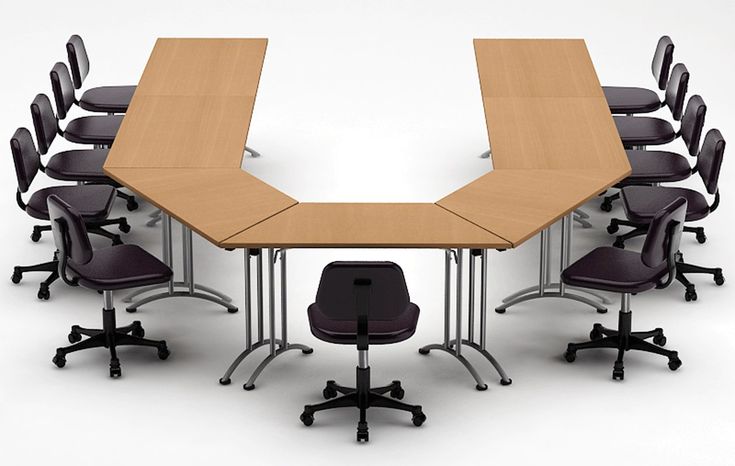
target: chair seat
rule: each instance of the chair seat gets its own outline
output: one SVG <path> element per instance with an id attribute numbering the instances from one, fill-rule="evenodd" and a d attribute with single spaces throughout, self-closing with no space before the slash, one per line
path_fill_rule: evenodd
<path id="1" fill-rule="evenodd" d="M 668 121 L 659 118 L 645 117 L 621 116 L 615 116 L 614 120 L 623 145 L 627 147 L 637 146 L 660 145 L 673 141 L 677 136 L 676 132 L 672 126 Z"/>
<path id="2" fill-rule="evenodd" d="M 602 88 L 610 110 L 614 114 L 631 114 L 648 113 L 653 112 L 661 108 L 661 104 L 658 94 L 651 90 L 643 88 L 634 87 L 603 86 Z"/>
<path id="3" fill-rule="evenodd" d="M 709 213 L 709 206 L 705 197 L 699 192 L 686 188 L 647 186 L 629 186 L 621 189 L 621 198 L 627 218 L 632 222 L 644 224 L 650 223 L 656 213 L 679 197 L 684 197 L 687 201 L 687 209 L 685 221 L 689 222 L 705 218 Z"/>
<path id="4" fill-rule="evenodd" d="M 369 344 L 387 344 L 403 341 L 411 337 L 415 331 L 419 315 L 419 307 L 410 302 L 406 308 L 395 320 L 369 320 L 368 324 Z M 312 334 L 317 338 L 323 341 L 339 344 L 356 344 L 357 325 L 356 320 L 335 320 L 324 315 L 319 306 L 315 303 L 308 307 L 308 315 Z"/>
<path id="5" fill-rule="evenodd" d="M 97 290 L 113 290 L 131 288 L 167 282 L 172 275 L 171 269 L 155 257 L 136 245 L 123 244 L 95 250 L 93 257 L 87 264 L 81 265 L 69 263 L 69 268 L 74 276 L 78 278 L 80 284 L 85 287 Z"/>
<path id="6" fill-rule="evenodd" d="M 630 185 L 652 183 L 681 181 L 687 178 L 691 175 L 691 168 L 686 157 L 672 152 L 662 151 L 627 150 L 626 153 L 633 172 L 624 180 L 619 185 L 623 186 Z"/>
<path id="7" fill-rule="evenodd" d="M 47 204 L 47 198 L 51 195 L 56 195 L 64 201 L 76 209 L 85 221 L 97 221 L 104 220 L 109 214 L 116 195 L 114 187 L 104 185 L 86 185 L 84 186 L 58 186 L 46 188 L 36 191 L 27 202 L 26 211 L 32 217 L 43 220 L 48 220 L 49 216 Z"/>
<path id="8" fill-rule="evenodd" d="M 70 142 L 85 144 L 112 145 L 123 119 L 123 115 L 90 116 L 77 118 L 69 122 L 64 131 L 63 137 Z"/>
<path id="9" fill-rule="evenodd" d="M 136 86 L 105 86 L 92 88 L 84 92 L 79 101 L 79 106 L 83 109 L 94 112 L 115 113 L 125 113 L 136 89 Z"/>
<path id="10" fill-rule="evenodd" d="M 61 152 L 53 155 L 46 165 L 45 173 L 50 177 L 58 180 L 71 181 L 82 181 L 103 182 L 112 181 L 104 174 L 103 167 L 109 152 L 109 149 L 97 149 L 93 150 L 73 150 Z"/>
<path id="11" fill-rule="evenodd" d="M 592 251 L 569 266 L 561 273 L 561 280 L 568 285 L 612 292 L 629 293 L 639 293 L 654 288 L 659 280 L 667 274 L 667 266 L 665 261 L 657 268 L 649 268 L 642 262 L 640 253 L 612 247 L 601 247 Z"/>

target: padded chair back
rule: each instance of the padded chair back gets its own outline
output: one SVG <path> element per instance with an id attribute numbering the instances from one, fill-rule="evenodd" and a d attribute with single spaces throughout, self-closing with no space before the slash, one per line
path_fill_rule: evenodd
<path id="1" fill-rule="evenodd" d="M 49 98 L 44 94 L 38 94 L 34 99 L 30 107 L 37 141 L 38 141 L 38 149 L 41 154 L 46 154 L 49 150 L 51 145 L 57 134 L 58 128 L 58 122 L 55 115 Z"/>
<path id="2" fill-rule="evenodd" d="M 688 102 L 681 123 L 680 133 L 690 155 L 695 156 L 699 153 L 699 144 L 703 130 L 707 108 L 702 98 L 698 95 L 693 95 Z"/>
<path id="3" fill-rule="evenodd" d="M 369 320 L 393 320 L 406 310 L 410 300 L 403 272 L 400 266 L 392 262 L 341 262 L 329 263 L 323 270 L 316 298 L 316 302 L 324 315 L 333 320 L 356 320 L 357 316 L 356 297 L 354 291 L 354 285 L 355 279 L 371 279 L 369 303 Z"/>
<path id="4" fill-rule="evenodd" d="M 10 143 L 18 184 L 18 190 L 23 193 L 27 192 L 33 180 L 37 174 L 40 168 L 40 156 L 37 151 L 29 130 L 25 128 L 18 128 L 12 137 Z"/>
<path id="5" fill-rule="evenodd" d="M 679 244 L 684 224 L 687 207 L 687 202 L 685 198 L 679 197 L 663 208 L 655 215 L 649 227 L 643 246 L 641 253 L 642 262 L 647 266 L 655 269 L 668 260 L 673 260 L 673 255 L 679 248 Z"/>
<path id="6" fill-rule="evenodd" d="M 673 67 L 670 78 L 666 87 L 665 96 L 665 103 L 669 108 L 672 113 L 673 118 L 677 121 L 681 120 L 686 94 L 688 89 L 689 73 L 685 65 L 678 63 Z"/>
<path id="7" fill-rule="evenodd" d="M 71 206 L 55 195 L 50 195 L 47 200 L 47 204 L 56 247 L 63 259 L 74 264 L 83 265 L 89 262 L 93 256 L 93 250 L 91 246 L 85 224 L 80 214 Z"/>
<path id="8" fill-rule="evenodd" d="M 711 129 L 706 135 L 700 152 L 697 161 L 697 170 L 705 185 L 706 189 L 709 194 L 715 194 L 718 190 L 718 183 L 725 147 L 725 141 L 718 129 Z"/>
<path id="9" fill-rule="evenodd" d="M 67 66 L 61 62 L 55 64 L 50 73 L 52 88 L 55 100 L 58 119 L 65 119 L 72 106 L 76 101 L 73 84 Z"/>
<path id="10" fill-rule="evenodd" d="M 72 35 L 67 42 L 66 46 L 70 69 L 73 80 L 74 89 L 80 89 L 85 79 L 89 72 L 89 60 L 83 40 L 79 35 Z"/>
<path id="11" fill-rule="evenodd" d="M 664 35 L 659 40 L 657 44 L 651 67 L 655 79 L 660 90 L 666 89 L 667 84 L 669 77 L 670 68 L 673 61 L 674 45 L 669 36 Z"/>

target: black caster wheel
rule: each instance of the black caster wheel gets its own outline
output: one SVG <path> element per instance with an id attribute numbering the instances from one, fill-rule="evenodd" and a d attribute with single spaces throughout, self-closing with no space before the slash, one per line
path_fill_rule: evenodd
<path id="1" fill-rule="evenodd" d="M 393 381 L 396 385 L 389 393 L 390 397 L 400 400 L 404 399 L 405 393 L 404 389 L 401 387 L 400 382 Z"/>
<path id="2" fill-rule="evenodd" d="M 684 257 L 682 253 L 680 252 L 676 252 L 675 255 L 675 261 L 678 262 L 684 262 Z"/>
<path id="3" fill-rule="evenodd" d="M 610 212 L 612 209 L 612 202 L 607 200 L 606 200 L 600 205 L 600 209 L 605 212 Z"/>
<path id="4" fill-rule="evenodd" d="M 144 338 L 145 334 L 145 330 L 144 329 L 141 325 L 140 321 L 134 321 L 133 323 L 135 326 L 131 332 L 131 335 L 138 338 Z"/>
<path id="5" fill-rule="evenodd" d="M 52 361 L 58 368 L 62 368 L 66 365 L 66 360 L 65 356 L 60 354 L 56 354 L 53 358 Z"/>
<path id="6" fill-rule="evenodd" d="M 607 227 L 607 231 L 609 234 L 613 234 L 615 233 L 619 230 L 619 226 L 616 224 L 612 224 L 612 223 Z"/>
<path id="7" fill-rule="evenodd" d="M 612 375 L 613 380 L 624 380 L 624 370 L 622 369 L 614 369 Z"/>
<path id="8" fill-rule="evenodd" d="M 310 413 L 305 411 L 300 415 L 300 419 L 303 424 L 308 427 L 312 425 L 314 421 L 314 417 L 313 413 Z"/>
<path id="9" fill-rule="evenodd" d="M 675 371 L 681 367 L 682 363 L 682 362 L 677 356 L 673 356 L 675 357 L 670 358 L 668 364 L 668 366 L 671 371 Z"/>
<path id="10" fill-rule="evenodd" d="M 165 343 L 158 347 L 157 355 L 160 360 L 165 360 L 170 356 L 170 352 L 167 347 Z"/>
<path id="11" fill-rule="evenodd" d="M 413 424 L 417 427 L 420 427 L 426 420 L 427 419 L 425 414 L 423 413 L 421 409 L 417 409 L 413 414 L 412 419 Z"/>
<path id="12" fill-rule="evenodd" d="M 419 348 L 418 350 L 419 354 L 426 355 L 428 355 L 430 351 L 431 350 L 429 350 L 425 348 Z"/>
<path id="13" fill-rule="evenodd" d="M 621 249 L 624 249 L 625 247 L 624 240 L 623 240 L 619 238 L 618 239 L 617 238 L 613 244 L 613 247 Z"/>
<path id="14" fill-rule="evenodd" d="M 111 378 L 117 378 L 121 377 L 121 369 L 119 366 L 115 367 L 113 367 L 111 366 L 109 370 L 109 374 Z"/>
<path id="15" fill-rule="evenodd" d="M 725 280 L 724 276 L 721 271 L 714 275 L 714 281 L 717 286 L 722 286 L 725 282 Z"/>
<path id="16" fill-rule="evenodd" d="M 122 241 L 120 236 L 118 235 L 114 235 L 114 236 L 112 239 L 112 245 L 119 245 L 123 244 L 123 241 Z"/>
<path id="17" fill-rule="evenodd" d="M 131 229 L 130 225 L 125 222 L 122 222 L 118 227 L 119 230 L 124 233 L 128 233 L 132 230 Z"/>
<path id="18" fill-rule="evenodd" d="M 510 378 L 506 379 L 501 379 L 500 384 L 503 386 L 507 386 L 512 384 L 512 379 Z"/>
<path id="19" fill-rule="evenodd" d="M 35 228 L 34 229 L 30 237 L 30 239 L 34 242 L 39 242 L 41 238 L 41 231 Z"/>
<path id="20" fill-rule="evenodd" d="M 576 351 L 568 349 L 564 352 L 563 356 L 566 361 L 570 363 L 574 362 L 576 359 Z"/>
<path id="21" fill-rule="evenodd" d="M 82 340 L 82 336 L 79 332 L 73 331 L 71 331 L 68 335 L 68 341 L 73 344 L 78 342 Z"/>
<path id="22" fill-rule="evenodd" d="M 685 301 L 689 302 L 692 301 L 696 301 L 698 297 L 696 292 L 694 289 L 690 289 L 685 291 Z"/>
<path id="23" fill-rule="evenodd" d="M 358 442 L 368 442 L 369 440 L 368 427 L 366 422 L 359 422 L 358 425 L 356 438 Z"/>
<path id="24" fill-rule="evenodd" d="M 594 341 L 602 339 L 604 335 L 601 330 L 599 330 L 596 325 L 591 331 L 589 335 L 590 339 Z"/>
<path id="25" fill-rule="evenodd" d="M 313 348 L 307 348 L 302 350 L 302 354 L 312 354 L 314 352 Z"/>
<path id="26" fill-rule="evenodd" d="M 476 384 L 476 387 L 475 387 L 477 391 L 483 391 L 487 390 L 488 386 L 485 384 Z"/>
<path id="27" fill-rule="evenodd" d="M 48 285 L 42 283 L 37 294 L 37 297 L 42 300 L 48 300 L 50 297 L 50 293 Z"/>
<path id="28" fill-rule="evenodd" d="M 324 388 L 322 393 L 324 398 L 327 399 L 331 399 L 337 397 L 338 393 L 337 390 L 332 387 L 328 385 L 326 388 Z"/>
<path id="29" fill-rule="evenodd" d="M 697 240 L 699 244 L 703 244 L 707 241 L 707 237 L 704 231 L 697 231 L 696 236 L 696 240 Z"/>
<path id="30" fill-rule="evenodd" d="M 219 381 L 220 384 L 223 385 L 230 385 L 231 383 L 231 379 L 229 378 L 220 378 Z"/>
<path id="31" fill-rule="evenodd" d="M 667 338 L 663 334 L 659 334 L 659 335 L 654 336 L 652 340 L 654 344 L 655 344 L 662 347 L 665 346 L 667 342 Z"/>
<path id="32" fill-rule="evenodd" d="M 11 277 L 11 279 L 12 283 L 17 284 L 22 280 L 22 272 L 18 271 L 20 270 L 15 269 Z"/>
<path id="33" fill-rule="evenodd" d="M 126 203 L 126 207 L 128 211 L 134 211 L 138 209 L 139 205 L 135 199 L 135 198 L 132 197 L 127 199 Z"/>

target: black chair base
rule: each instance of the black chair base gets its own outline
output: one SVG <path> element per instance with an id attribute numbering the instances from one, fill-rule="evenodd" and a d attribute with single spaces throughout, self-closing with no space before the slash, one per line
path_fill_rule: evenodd
<path id="1" fill-rule="evenodd" d="M 139 205 L 134 195 L 131 195 L 121 191 L 119 188 L 116 192 L 117 197 L 122 199 L 126 201 L 126 207 L 128 211 L 134 211 L 138 209 Z"/>
<path id="2" fill-rule="evenodd" d="M 132 230 L 125 217 L 122 217 L 114 219 L 108 219 L 86 223 L 88 233 L 105 237 L 112 240 L 112 245 L 122 244 L 121 236 L 108 231 L 103 228 L 104 226 L 117 225 L 119 230 L 124 233 L 128 233 Z M 33 242 L 37 242 L 41 240 L 42 232 L 51 231 L 51 225 L 35 225 L 30 237 Z"/>
<path id="3" fill-rule="evenodd" d="M 612 375 L 613 380 L 624 380 L 624 365 L 623 361 L 625 352 L 635 350 L 662 355 L 668 358 L 668 368 L 673 371 L 677 370 L 682 364 L 676 351 L 667 350 L 662 347 L 666 344 L 666 338 L 661 328 L 643 332 L 631 332 L 631 312 L 619 312 L 619 330 L 605 328 L 597 322 L 590 333 L 590 341 L 579 343 L 569 343 L 567 349 L 563 355 L 565 360 L 570 363 L 576 361 L 576 352 L 580 350 L 599 348 L 609 348 L 618 350 L 618 356 L 614 364 Z M 653 343 L 646 341 L 649 337 L 653 339 Z"/>
<path id="4" fill-rule="evenodd" d="M 676 266 L 676 280 L 680 282 L 685 288 L 685 293 L 684 297 L 687 302 L 692 301 L 696 301 L 698 298 L 695 285 L 693 284 L 687 279 L 686 274 L 708 274 L 713 275 L 714 282 L 717 286 L 721 286 L 726 282 L 721 268 L 710 268 L 689 264 L 683 262 L 683 258 L 680 253 L 678 259 Z"/>
<path id="5" fill-rule="evenodd" d="M 612 246 L 623 249 L 626 241 L 632 238 L 645 235 L 648 230 L 648 224 L 642 224 L 620 219 L 612 218 L 607 228 L 607 232 L 610 234 L 614 234 L 618 231 L 620 226 L 628 226 L 634 229 L 622 235 L 618 235 Z M 703 244 L 708 240 L 703 227 L 698 227 L 684 226 L 682 231 L 695 234 L 698 243 Z"/>
<path id="6" fill-rule="evenodd" d="M 115 323 L 115 308 L 107 310 L 103 308 L 103 329 L 88 329 L 76 325 L 72 326 L 68 338 L 73 345 L 57 349 L 52 361 L 59 368 L 66 366 L 66 355 L 70 353 L 91 348 L 105 347 L 109 349 L 111 357 L 109 373 L 110 377 L 118 377 L 122 375 L 120 364 L 116 351 L 117 346 L 144 346 L 157 348 L 158 356 L 161 360 L 167 359 L 170 353 L 164 340 L 156 341 L 143 338 L 145 333 L 140 321 L 135 321 L 131 324 L 124 327 L 116 328 Z M 88 336 L 87 340 L 82 340 L 82 336 Z"/>
<path id="7" fill-rule="evenodd" d="M 399 381 L 394 381 L 388 385 L 370 389 L 370 367 L 363 369 L 357 367 L 357 388 L 341 386 L 332 380 L 328 381 L 322 395 L 329 401 L 312 405 L 306 405 L 300 418 L 304 425 L 309 426 L 314 422 L 314 413 L 325 410 L 348 407 L 357 407 L 360 411 L 360 418 L 357 428 L 357 442 L 369 441 L 368 426 L 366 419 L 366 410 L 371 407 L 380 407 L 412 412 L 412 421 L 415 426 L 420 426 L 427 420 L 420 405 L 410 405 L 397 400 L 402 399 L 405 393 Z M 343 394 L 343 396 L 336 398 L 338 394 Z M 384 396 L 387 392 L 391 397 Z"/>
<path id="8" fill-rule="evenodd" d="M 29 266 L 15 266 L 11 279 L 14 284 L 18 284 L 22 279 L 24 273 L 31 272 L 48 272 L 49 276 L 40 284 L 37 296 L 39 299 L 46 300 L 50 299 L 50 285 L 59 278 L 58 269 L 58 261 L 55 253 L 52 261 Z"/>

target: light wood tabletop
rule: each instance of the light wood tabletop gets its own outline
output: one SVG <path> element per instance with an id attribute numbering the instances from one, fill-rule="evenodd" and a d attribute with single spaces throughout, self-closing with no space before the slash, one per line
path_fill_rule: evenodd
<path id="1" fill-rule="evenodd" d="M 510 244 L 497 236 L 434 204 L 410 203 L 301 203 L 222 242 L 224 247 L 260 247 L 309 248 L 317 247 L 338 248 L 447 248 L 455 247 L 478 248 L 509 248 Z"/>

